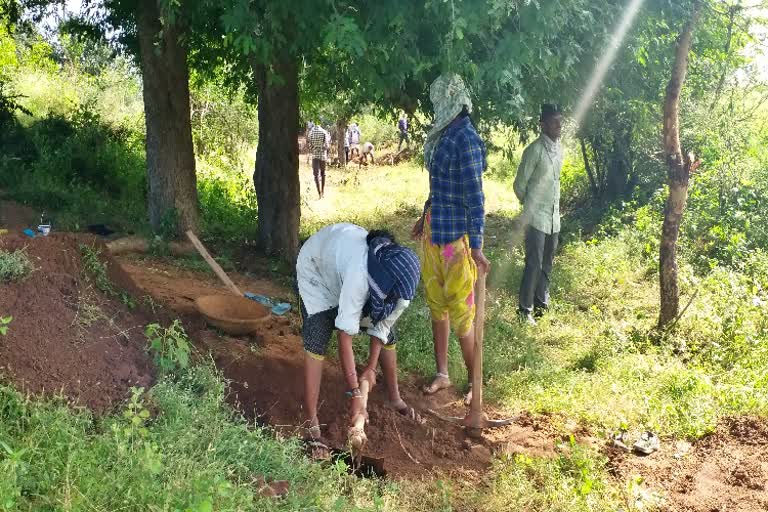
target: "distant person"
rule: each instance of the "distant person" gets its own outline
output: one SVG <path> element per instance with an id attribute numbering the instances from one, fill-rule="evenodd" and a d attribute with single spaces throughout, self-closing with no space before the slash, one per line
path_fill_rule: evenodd
<path id="1" fill-rule="evenodd" d="M 312 129 L 315 125 L 313 121 L 309 120 L 308 122 L 307 120 L 307 127 L 305 133 L 305 146 L 307 150 L 307 164 L 311 164 L 311 150 L 309 150 L 309 134 Z"/>
<path id="2" fill-rule="evenodd" d="M 370 142 L 365 142 L 362 147 L 362 153 L 359 160 L 359 163 L 361 166 L 364 160 L 366 165 L 370 162 L 371 163 L 375 163 L 375 149 L 374 145 Z"/>
<path id="3" fill-rule="evenodd" d="M 350 126 L 348 130 L 348 137 L 350 148 L 350 158 L 354 158 L 355 156 L 360 157 L 360 143 L 362 135 L 359 127 L 355 121 Z"/>
<path id="4" fill-rule="evenodd" d="M 540 121 L 541 135 L 525 149 L 518 170 L 513 186 L 515 194 L 523 207 L 522 217 L 525 227 L 525 266 L 519 292 L 519 315 L 521 320 L 535 326 L 535 317 L 539 317 L 545 313 L 549 306 L 549 292 L 550 278 L 555 252 L 557 248 L 560 228 L 559 202 L 560 198 L 560 175 L 563 162 L 563 151 L 560 141 L 562 126 L 562 115 L 558 105 L 546 104 L 541 107 Z"/>
<path id="5" fill-rule="evenodd" d="M 403 113 L 401 117 L 398 122 L 399 137 L 398 152 L 399 152 L 404 141 L 409 148 L 410 146 L 408 128 L 409 128 L 408 123 L 407 114 Z"/>
<path id="6" fill-rule="evenodd" d="M 315 125 L 310 131 L 308 137 L 308 143 L 310 152 L 312 156 L 312 165 L 314 178 L 319 198 L 322 199 L 324 196 L 327 160 L 327 152 L 330 145 L 330 134 L 319 125 Z"/>
<path id="7" fill-rule="evenodd" d="M 329 130 L 325 130 L 326 144 L 326 151 L 325 158 L 326 162 L 330 160 L 330 150 L 332 146 L 332 139 L 333 139 L 330 131 Z"/>
<path id="8" fill-rule="evenodd" d="M 413 237 L 421 239 L 422 269 L 426 301 L 431 314 L 436 370 L 434 378 L 422 391 L 426 394 L 433 394 L 451 385 L 448 369 L 448 344 L 451 327 L 459 339 L 470 385 L 465 397 L 465 404 L 470 404 L 472 396 L 471 387 L 474 355 L 475 283 L 479 272 L 488 273 L 490 265 L 482 250 L 484 233 L 484 199 L 482 175 L 487 166 L 486 149 L 471 120 L 472 103 L 469 91 L 461 77 L 452 74 L 440 76 L 430 87 L 430 97 L 434 107 L 435 117 L 433 127 L 426 139 L 424 151 L 425 163 L 430 176 L 430 196 L 425 205 L 423 214 L 412 230 Z"/>
<path id="9" fill-rule="evenodd" d="M 401 397 L 398 389 L 394 325 L 414 297 L 420 274 L 418 257 L 412 250 L 399 245 L 390 233 L 383 231 L 368 231 L 353 224 L 341 223 L 325 227 L 309 238 L 301 247 L 296 266 L 302 320 L 302 334 L 305 353 L 304 374 L 304 403 L 313 457 L 326 457 L 328 448 L 322 440 L 318 411 L 318 403 L 324 358 L 334 330 L 337 334 L 339 356 L 349 399 L 349 417 L 350 425 L 362 414 L 360 382 L 367 379 L 372 388 L 376 381 L 376 370 L 380 361 L 388 397 L 387 405 L 406 417 L 419 422 L 419 415 Z M 371 338 L 367 365 L 360 373 L 356 369 L 352 337 L 358 334 L 363 327 Z"/>
<path id="10" fill-rule="evenodd" d="M 345 133 L 344 138 L 344 147 L 345 159 L 344 161 L 345 165 L 349 163 L 350 153 L 350 148 L 349 139 L 347 135 Z"/>

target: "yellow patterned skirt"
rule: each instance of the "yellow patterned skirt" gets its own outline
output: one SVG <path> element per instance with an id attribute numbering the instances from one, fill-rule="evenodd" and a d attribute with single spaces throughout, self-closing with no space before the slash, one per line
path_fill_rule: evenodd
<path id="1" fill-rule="evenodd" d="M 421 263 L 422 278 L 424 282 L 426 299 L 433 321 L 444 320 L 448 315 L 453 331 L 460 337 L 467 335 L 473 324 L 475 312 L 474 287 L 477 276 L 477 267 L 471 256 L 468 234 L 452 242 L 441 246 L 431 242 L 431 212 L 427 211 L 425 218 L 421 247 L 422 254 Z"/>

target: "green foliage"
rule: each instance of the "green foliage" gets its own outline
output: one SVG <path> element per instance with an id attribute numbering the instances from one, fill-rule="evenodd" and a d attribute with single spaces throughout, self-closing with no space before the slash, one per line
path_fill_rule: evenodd
<path id="1" fill-rule="evenodd" d="M 89 246 L 82 243 L 80 246 L 83 268 L 88 278 L 92 280 L 95 286 L 101 291 L 109 296 L 116 296 L 117 292 L 108 275 L 107 267 L 107 263 L 100 258 L 101 251 L 94 246 Z"/>
<path id="2" fill-rule="evenodd" d="M 28 256 L 25 250 L 18 249 L 12 252 L 4 250 L 0 250 L 0 281 L 4 282 L 17 281 L 22 279 L 29 275 L 34 270 L 34 266 Z"/>
<path id="3" fill-rule="evenodd" d="M 161 379 L 149 392 L 134 388 L 128 401 L 117 414 L 94 418 L 84 409 L 72 409 L 63 401 L 45 402 L 33 401 L 6 386 L 0 387 L 0 509 L 23 510 L 61 507 L 64 502 L 73 509 L 84 508 L 100 510 L 149 510 L 154 509 L 192 511 L 216 510 L 290 511 L 297 510 L 399 510 L 395 496 L 387 485 L 357 480 L 346 475 L 343 467 L 323 468 L 306 460 L 297 442 L 277 439 L 272 432 L 256 427 L 235 413 L 226 402 L 228 389 L 220 374 L 210 366 L 190 367 L 184 374 Z M 291 492 L 280 501 L 260 496 L 253 482 L 260 476 L 290 481 Z M 392 504 L 377 507 L 375 502 Z"/>
<path id="4" fill-rule="evenodd" d="M 157 324 L 151 324 L 146 327 L 145 334 L 149 342 L 149 350 L 152 355 L 156 365 L 164 372 L 170 372 L 187 369 L 190 363 L 190 355 L 192 346 L 188 339 L 183 327 L 177 319 L 166 329 Z"/>
<path id="5" fill-rule="evenodd" d="M 524 455 L 519 455 L 499 461 L 495 469 L 498 474 L 491 499 L 500 503 L 517 503 L 520 508 L 533 511 L 574 511 L 615 510 L 617 499 L 608 492 L 605 483 L 608 478 L 606 468 L 606 460 L 590 454 L 588 450 L 578 445 L 571 439 L 570 445 L 562 448 L 557 457 L 552 460 L 534 458 Z"/>
<path id="6" fill-rule="evenodd" d="M 250 161 L 252 152 L 258 139 L 258 119 L 255 105 L 247 103 L 243 90 L 232 93 L 215 81 L 207 80 L 200 76 L 193 76 L 191 83 L 191 111 L 192 132 L 196 156 L 221 168 L 234 167 L 241 167 L 245 161 Z"/>
<path id="7" fill-rule="evenodd" d="M 0 317 L 0 335 L 4 335 L 3 336 L 7 335 L 7 334 L 9 327 L 8 327 L 11 322 L 12 322 L 13 318 L 12 316 L 8 316 L 6 317 Z"/>
<path id="8" fill-rule="evenodd" d="M 377 148 L 381 149 L 388 146 L 396 146 L 399 140 L 399 133 L 397 127 L 397 119 L 392 118 L 380 119 L 370 113 L 368 113 L 352 120 L 357 120 L 362 134 L 362 143 L 369 141 Z"/>

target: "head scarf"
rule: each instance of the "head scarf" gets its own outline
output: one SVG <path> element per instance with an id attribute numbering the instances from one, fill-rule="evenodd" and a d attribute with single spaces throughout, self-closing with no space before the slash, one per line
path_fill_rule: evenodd
<path id="1" fill-rule="evenodd" d="M 394 310 L 399 299 L 412 300 L 415 295 L 420 276 L 420 264 L 417 256 L 411 249 L 397 245 L 387 237 L 376 237 L 369 243 L 368 264 L 369 299 L 364 309 L 364 314 L 370 317 L 374 324 L 378 323 L 388 317 Z"/>
<path id="2" fill-rule="evenodd" d="M 466 107 L 468 112 L 472 113 L 472 102 L 469 90 L 461 77 L 456 74 L 443 74 L 436 79 L 430 87 L 430 98 L 433 105 L 435 116 L 433 126 L 426 138 L 424 149 L 425 164 L 429 168 L 433 154 L 441 135 L 444 130 L 462 111 Z"/>

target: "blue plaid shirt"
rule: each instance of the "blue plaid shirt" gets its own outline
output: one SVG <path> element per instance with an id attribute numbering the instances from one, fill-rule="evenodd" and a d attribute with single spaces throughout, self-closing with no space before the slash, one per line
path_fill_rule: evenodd
<path id="1" fill-rule="evenodd" d="M 473 126 L 469 118 L 465 117 L 453 123 L 446 128 L 435 150 L 430 167 L 430 194 L 432 243 L 440 245 L 450 243 L 468 233 L 471 248 L 482 248 L 484 225 L 484 197 L 482 183 L 482 175 L 486 167 L 486 148 Z"/>

